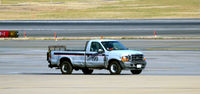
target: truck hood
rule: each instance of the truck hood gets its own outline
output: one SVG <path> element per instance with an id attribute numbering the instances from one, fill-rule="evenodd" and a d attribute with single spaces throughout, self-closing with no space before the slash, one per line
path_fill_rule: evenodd
<path id="1" fill-rule="evenodd" d="M 143 54 L 143 53 L 139 51 L 129 50 L 112 50 L 114 51 L 110 51 L 109 54 L 112 55 L 124 56 L 127 55 L 139 54 Z"/>

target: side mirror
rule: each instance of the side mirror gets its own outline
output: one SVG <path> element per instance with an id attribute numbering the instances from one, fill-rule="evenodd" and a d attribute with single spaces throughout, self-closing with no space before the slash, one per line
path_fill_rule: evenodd
<path id="1" fill-rule="evenodd" d="M 98 53 L 103 53 L 104 51 L 102 49 L 98 49 Z"/>

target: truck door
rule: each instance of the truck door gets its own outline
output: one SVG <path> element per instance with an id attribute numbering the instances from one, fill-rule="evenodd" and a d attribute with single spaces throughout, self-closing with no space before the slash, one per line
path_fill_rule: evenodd
<path id="1" fill-rule="evenodd" d="M 100 67 L 98 68 L 104 67 L 105 58 L 105 54 L 103 53 L 99 53 L 98 51 L 102 50 L 100 51 L 104 52 L 104 50 L 100 44 L 101 43 L 96 42 L 92 42 L 90 46 L 89 52 L 88 50 L 86 53 L 86 66 L 89 67 Z"/>

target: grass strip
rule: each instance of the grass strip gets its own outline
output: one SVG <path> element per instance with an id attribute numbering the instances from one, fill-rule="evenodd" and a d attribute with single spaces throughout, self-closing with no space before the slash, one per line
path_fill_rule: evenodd
<path id="1" fill-rule="evenodd" d="M 149 19 L 154 18 L 152 19 L 161 18 L 200 18 L 200 11 L 199 7 L 200 3 L 200 0 L 1 0 L 0 9 L 0 20 L 53 20 L 74 19 Z"/>

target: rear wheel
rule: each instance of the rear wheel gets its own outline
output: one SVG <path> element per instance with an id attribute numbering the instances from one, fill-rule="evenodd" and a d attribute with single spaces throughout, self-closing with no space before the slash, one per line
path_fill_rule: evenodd
<path id="1" fill-rule="evenodd" d="M 141 70 L 131 70 L 131 73 L 134 74 L 139 74 L 143 71 Z"/>
<path id="2" fill-rule="evenodd" d="M 82 69 L 82 72 L 85 74 L 92 74 L 93 70 L 91 70 L 87 68 L 86 69 Z"/>
<path id="3" fill-rule="evenodd" d="M 73 70 L 73 68 L 71 64 L 67 61 L 63 61 L 65 62 L 61 63 L 60 69 L 61 69 L 62 74 L 71 74 Z"/>
<path id="4" fill-rule="evenodd" d="M 109 68 L 110 74 L 115 75 L 122 73 L 121 72 L 121 67 L 117 61 L 112 61 L 109 66 Z"/>

